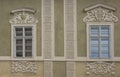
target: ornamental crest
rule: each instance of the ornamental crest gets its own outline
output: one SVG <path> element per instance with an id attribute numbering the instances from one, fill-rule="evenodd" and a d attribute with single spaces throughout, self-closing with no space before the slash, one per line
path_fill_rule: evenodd
<path id="1" fill-rule="evenodd" d="M 92 7 L 91 9 L 87 10 L 87 17 L 86 15 L 83 19 L 84 22 L 117 22 L 118 20 L 118 18 L 113 14 L 114 10 L 110 9 L 109 10 L 109 6 L 108 9 L 105 5 L 99 4 L 97 7 L 97 5 Z"/>
<path id="2" fill-rule="evenodd" d="M 38 22 L 38 21 L 34 16 L 32 13 L 22 12 L 17 12 L 19 13 L 14 13 L 14 17 L 13 15 L 12 19 L 10 19 L 10 23 L 17 24 L 33 24 Z"/>
<path id="3" fill-rule="evenodd" d="M 34 16 L 35 10 L 26 8 L 24 8 L 20 9 L 13 10 L 10 12 L 14 15 L 13 16 L 10 20 L 9 22 L 12 24 L 33 24 L 38 22 L 38 21 Z"/>
<path id="4" fill-rule="evenodd" d="M 107 74 L 108 73 L 115 74 L 115 64 L 114 63 L 100 62 L 93 62 L 91 63 L 87 63 L 86 70 L 87 68 L 87 72 L 85 73 L 89 74 L 93 73 L 94 74 Z"/>
<path id="5" fill-rule="evenodd" d="M 33 61 L 13 61 L 12 64 L 11 68 L 12 66 L 12 72 L 27 72 L 36 73 L 37 71 L 37 63 Z"/>

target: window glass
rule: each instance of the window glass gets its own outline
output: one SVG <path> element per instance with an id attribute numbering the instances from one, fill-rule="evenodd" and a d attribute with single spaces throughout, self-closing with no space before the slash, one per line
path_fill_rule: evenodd
<path id="1" fill-rule="evenodd" d="M 110 37 L 109 25 L 96 25 L 98 26 L 94 25 L 91 25 L 90 28 L 90 38 L 89 36 L 90 44 L 89 42 L 90 46 L 90 58 L 109 58 L 110 56 L 110 39 L 109 41 Z"/>
<path id="2" fill-rule="evenodd" d="M 14 38 L 16 41 L 16 45 L 15 43 L 16 47 L 15 49 L 16 55 L 16 57 L 32 57 L 32 46 L 33 48 L 32 43 L 32 27 L 15 27 L 15 38 Z"/>

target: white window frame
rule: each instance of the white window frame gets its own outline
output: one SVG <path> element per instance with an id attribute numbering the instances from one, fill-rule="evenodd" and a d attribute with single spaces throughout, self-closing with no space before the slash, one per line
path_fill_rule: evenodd
<path id="1" fill-rule="evenodd" d="M 87 60 L 92 60 L 95 61 L 93 60 L 98 61 L 102 61 L 107 60 L 105 61 L 113 59 L 114 55 L 114 23 L 112 22 L 87 22 L 87 28 L 86 26 L 87 30 L 87 33 L 86 31 L 87 35 Z M 101 59 L 94 59 L 90 58 L 89 54 L 90 56 L 90 48 L 89 35 L 90 34 L 89 31 L 89 26 L 91 25 L 106 25 L 110 26 L 110 35 L 111 33 L 110 38 L 110 58 L 105 59 L 107 58 L 103 59 L 105 58 Z"/>
<path id="2" fill-rule="evenodd" d="M 21 60 L 26 59 L 35 59 L 36 57 L 36 24 L 11 24 L 11 55 L 13 59 L 20 59 L 18 60 L 23 59 Z M 15 44 L 14 35 L 14 31 L 15 27 L 32 27 L 32 34 L 33 32 L 32 37 L 33 35 L 32 40 L 33 40 L 32 43 L 32 57 L 16 57 L 16 53 L 15 55 L 16 51 L 15 53 L 15 47 L 14 49 L 15 45 L 14 42 Z"/>

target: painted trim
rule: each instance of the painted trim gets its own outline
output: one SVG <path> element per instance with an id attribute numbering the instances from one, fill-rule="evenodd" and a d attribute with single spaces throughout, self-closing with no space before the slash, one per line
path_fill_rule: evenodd
<path id="1" fill-rule="evenodd" d="M 69 59 L 61 58 L 47 59 L 43 59 L 42 57 L 36 56 L 36 58 L 35 59 L 29 58 L 13 58 L 10 56 L 0 56 L 0 61 L 8 61 L 21 60 L 34 61 L 72 61 L 73 62 L 84 61 L 82 62 L 86 61 L 84 62 L 95 61 L 108 61 L 119 62 L 120 61 L 120 57 L 115 57 L 112 59 L 100 59 L 102 60 L 96 59 L 94 59 L 90 60 L 92 59 L 88 60 L 87 57 L 79 57 L 75 59 Z"/>
<path id="2" fill-rule="evenodd" d="M 67 46 L 66 41 L 66 25 L 65 27 L 66 23 L 65 22 L 66 18 L 65 9 L 66 11 L 65 6 L 65 0 L 63 0 L 64 10 L 64 58 L 66 58 L 66 44 Z"/>
<path id="3" fill-rule="evenodd" d="M 64 15 L 65 13 L 64 18 L 64 24 L 65 22 L 64 27 L 64 34 L 65 40 L 64 38 L 65 48 L 65 58 L 70 59 L 75 58 L 76 54 L 75 56 L 76 50 L 76 41 L 75 43 L 76 39 L 76 34 L 75 36 L 76 26 L 75 28 L 76 24 L 76 19 L 75 21 L 76 17 L 76 8 L 75 1 L 73 0 L 64 0 Z M 70 38 L 72 39 L 69 39 Z"/>
<path id="4" fill-rule="evenodd" d="M 22 12 L 28 12 L 35 13 L 36 11 L 34 9 L 30 8 L 20 8 L 18 9 L 12 10 L 11 13 Z"/>
<path id="5" fill-rule="evenodd" d="M 74 9 L 74 13 L 73 11 L 74 17 L 74 58 L 77 58 L 77 16 L 76 18 L 77 14 L 77 0 L 73 0 L 74 7 L 73 5 Z M 75 77 L 75 76 L 74 75 L 74 77 Z"/>
<path id="6" fill-rule="evenodd" d="M 53 22 L 52 17 L 53 17 L 51 13 L 53 13 L 52 8 L 52 2 L 53 4 L 52 0 L 46 1 L 48 0 L 42 0 L 42 55 L 44 59 L 52 58 L 53 56 L 53 50 L 52 52 L 53 48 L 53 42 L 52 38 L 53 40 L 52 29 L 51 29 L 53 26 Z M 46 29 L 47 25 L 51 26 L 50 27 L 47 31 Z M 48 50 L 49 49 L 45 46 L 47 45 L 50 49 Z M 48 46 L 49 45 L 45 43 L 49 43 L 51 45 Z M 49 9 L 50 10 L 45 10 L 45 9 Z M 46 20 L 47 19 L 49 20 Z"/>
<path id="7" fill-rule="evenodd" d="M 52 31 L 51 29 L 52 33 L 52 53 L 51 54 L 53 59 L 55 56 L 55 28 L 54 15 L 54 0 L 51 0 L 51 12 L 52 16 L 51 14 L 51 19 L 52 25 L 51 23 L 52 27 L 51 25 L 52 29 L 51 27 Z"/>

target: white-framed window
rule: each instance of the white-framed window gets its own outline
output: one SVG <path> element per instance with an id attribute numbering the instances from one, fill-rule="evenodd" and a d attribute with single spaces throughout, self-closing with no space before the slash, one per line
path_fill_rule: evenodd
<path id="1" fill-rule="evenodd" d="M 11 54 L 12 58 L 23 59 L 28 59 L 26 58 L 30 59 L 32 58 L 32 59 L 36 57 L 36 23 L 39 21 L 34 17 L 35 11 L 34 9 L 26 8 L 22 8 L 20 9 L 16 9 L 11 11 L 11 12 L 13 16 L 10 20 L 9 23 L 10 21 L 11 27 Z"/>
<path id="2" fill-rule="evenodd" d="M 113 33 L 114 35 L 113 31 L 114 33 L 113 29 L 114 31 L 113 27 L 113 23 L 107 22 L 90 22 L 92 23 L 88 23 L 87 26 L 87 55 L 88 59 L 111 59 L 114 55 L 114 38 Z"/>
<path id="3" fill-rule="evenodd" d="M 87 60 L 100 61 L 98 60 L 102 61 L 106 61 L 114 59 L 114 23 L 118 21 L 118 17 L 113 14 L 116 10 L 114 7 L 109 6 L 102 4 L 96 4 L 90 7 L 85 8 L 84 11 L 88 13 L 87 14 L 83 19 L 84 23 L 85 22 L 87 30 L 86 29 L 87 33 L 86 31 L 87 35 Z"/>
<path id="4" fill-rule="evenodd" d="M 89 47 L 90 55 L 89 53 L 90 58 L 110 58 L 110 34 L 111 36 L 110 31 L 110 26 L 108 25 L 90 25 L 89 28 Z"/>
<path id="5" fill-rule="evenodd" d="M 24 26 L 20 27 L 22 26 L 20 26 L 16 26 L 18 27 L 14 27 L 14 56 L 17 57 L 32 57 L 33 55 L 33 30 L 32 26 L 26 26 L 28 27 Z"/>
<path id="6" fill-rule="evenodd" d="M 11 28 L 11 35 L 12 35 L 11 39 L 12 43 L 11 41 L 12 45 L 12 54 L 13 58 L 34 58 L 36 55 L 36 25 L 34 24 L 13 24 Z"/>

